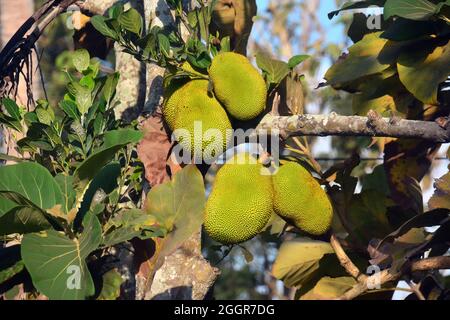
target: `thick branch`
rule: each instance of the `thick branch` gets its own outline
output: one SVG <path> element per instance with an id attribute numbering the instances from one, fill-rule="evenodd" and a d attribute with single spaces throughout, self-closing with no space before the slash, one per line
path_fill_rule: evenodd
<path id="1" fill-rule="evenodd" d="M 426 121 L 405 120 L 394 118 L 383 118 L 374 112 L 369 112 L 368 117 L 356 116 L 341 116 L 334 113 L 327 115 L 276 116 L 271 114 L 267 115 L 259 124 L 258 129 L 273 132 L 273 130 L 279 130 L 281 135 L 285 138 L 295 136 L 357 136 L 380 137 L 413 138 L 429 140 L 441 143 L 450 142 L 450 123 L 444 119 L 436 122 Z"/>
<path id="2" fill-rule="evenodd" d="M 450 269 L 450 257 L 448 256 L 442 256 L 438 257 L 435 257 L 417 261 L 412 264 L 411 263 L 410 272 L 426 271 L 433 270 L 441 270 Z"/>

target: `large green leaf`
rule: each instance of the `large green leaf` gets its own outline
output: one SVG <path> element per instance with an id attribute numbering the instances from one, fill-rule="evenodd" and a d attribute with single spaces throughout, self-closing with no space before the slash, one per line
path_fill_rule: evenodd
<path id="1" fill-rule="evenodd" d="M 141 15 L 136 9 L 132 8 L 128 10 L 119 15 L 118 20 L 118 21 L 123 28 L 137 35 L 140 35 L 143 27 L 143 20 Z"/>
<path id="2" fill-rule="evenodd" d="M 51 175 L 46 168 L 36 163 L 28 162 L 19 163 L 19 164 L 0 167 L 0 191 L 10 191 L 18 193 L 30 201 L 39 208 L 44 209 L 49 209 L 58 204 L 63 204 L 61 189 L 55 180 Z"/>
<path id="3" fill-rule="evenodd" d="M 136 143 L 142 139 L 143 135 L 140 131 L 129 129 L 123 129 L 121 130 L 117 130 L 106 132 L 104 139 L 105 141 L 103 146 L 97 151 L 86 159 L 74 172 L 74 183 L 78 189 L 84 190 L 87 185 L 103 167 L 108 163 L 113 160 L 117 152 L 128 144 Z"/>
<path id="4" fill-rule="evenodd" d="M 111 20 L 103 16 L 95 15 L 97 16 L 95 16 L 91 18 L 91 22 L 95 29 L 103 35 L 109 38 L 116 39 L 117 39 L 118 36 L 116 31 L 108 25 L 108 21 L 110 21 Z"/>
<path id="5" fill-rule="evenodd" d="M 118 185 L 117 180 L 121 173 L 121 168 L 119 163 L 113 162 L 103 167 L 96 175 L 90 184 L 84 195 L 82 200 L 81 205 L 77 214 L 77 222 L 81 223 L 81 221 L 84 215 L 91 207 L 94 197 L 97 192 L 102 192 L 106 195 L 110 194 Z"/>
<path id="6" fill-rule="evenodd" d="M 325 76 L 327 83 L 338 89 L 343 88 L 349 83 L 358 80 L 358 85 L 363 79 L 361 78 L 379 73 L 389 68 L 396 60 L 402 49 L 403 44 L 393 42 L 380 37 L 381 32 L 367 34 L 363 39 L 349 48 L 349 53 L 334 64 L 327 72 Z"/>
<path id="7" fill-rule="evenodd" d="M 340 277 L 336 278 L 326 277 L 322 277 L 317 283 L 312 290 L 301 296 L 301 300 L 328 300 L 335 299 L 339 297 L 354 286 L 357 282 L 354 278 L 350 277 Z"/>
<path id="8" fill-rule="evenodd" d="M 319 269 L 320 260 L 326 255 L 334 252 L 330 244 L 326 242 L 312 240 L 307 238 L 284 242 L 281 247 L 272 269 L 272 273 L 275 278 L 282 280 L 287 287 L 297 287 L 302 285 L 306 282 L 313 278 Z"/>
<path id="9" fill-rule="evenodd" d="M 431 54 L 428 47 L 422 50 L 418 50 L 411 52 L 404 52 L 399 57 L 397 66 L 401 82 L 416 98 L 427 104 L 438 105 L 438 93 L 439 85 L 447 79 L 450 73 L 450 41 L 446 45 L 436 47 Z"/>
<path id="10" fill-rule="evenodd" d="M 291 70 L 288 63 L 278 60 L 272 59 L 269 55 L 261 53 L 256 54 L 256 62 L 258 66 L 264 73 L 266 77 L 268 83 L 273 84 L 278 84 L 288 75 Z"/>
<path id="11" fill-rule="evenodd" d="M 18 205 L 13 208 L 4 214 L 0 218 L 0 235 L 6 235 L 16 233 L 23 234 L 40 231 L 48 229 L 52 227 L 44 212 L 34 206 L 26 205 Z"/>
<path id="12" fill-rule="evenodd" d="M 55 178 L 56 181 L 60 187 L 62 194 L 63 199 L 62 204 L 62 206 L 63 212 L 67 214 L 74 206 L 76 201 L 76 196 L 77 196 L 76 192 L 73 187 L 73 176 L 67 176 L 62 174 L 58 174 Z"/>
<path id="13" fill-rule="evenodd" d="M 205 192 L 203 178 L 197 167 L 193 165 L 189 165 L 175 175 L 171 181 L 152 188 L 147 197 L 147 212 L 151 215 L 156 217 L 160 224 L 170 231 L 165 239 L 163 248 L 160 253 L 160 256 L 171 253 L 196 232 L 199 231 L 203 222 L 203 212 L 205 204 Z"/>
<path id="14" fill-rule="evenodd" d="M 112 246 L 129 240 L 135 237 L 142 239 L 147 239 L 151 237 L 161 237 L 165 235 L 164 230 L 163 230 L 156 226 L 156 218 L 139 209 L 132 209 L 128 210 L 123 210 L 107 222 L 104 228 L 107 232 L 104 237 L 103 245 L 108 246 Z"/>
<path id="15" fill-rule="evenodd" d="M 436 14 L 438 9 L 438 6 L 427 0 L 387 0 L 384 7 L 384 18 L 388 19 L 394 16 L 402 17 L 413 20 L 417 20 L 421 21 L 428 20 Z"/>
<path id="16" fill-rule="evenodd" d="M 101 241 L 101 225 L 97 218 L 94 214 L 90 213 L 85 216 L 83 223 L 84 229 L 78 238 L 71 239 L 62 233 L 52 230 L 46 231 L 36 234 L 28 234 L 24 236 L 22 243 L 21 254 L 26 267 L 30 274 L 34 285 L 39 291 L 51 299 L 60 300 L 74 300 L 85 299 L 94 295 L 95 290 L 93 281 L 85 261 L 89 254 L 98 248 Z"/>

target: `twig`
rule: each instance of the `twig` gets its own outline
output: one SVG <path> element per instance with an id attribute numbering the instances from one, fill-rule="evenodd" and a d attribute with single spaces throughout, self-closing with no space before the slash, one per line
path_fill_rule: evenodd
<path id="1" fill-rule="evenodd" d="M 425 296 L 424 296 L 420 290 L 419 286 L 414 283 L 411 281 L 407 281 L 408 286 L 409 286 L 415 295 L 416 295 L 419 300 L 426 300 Z"/>
<path id="2" fill-rule="evenodd" d="M 362 279 L 353 287 L 337 299 L 340 300 L 351 300 L 370 290 L 370 285 L 375 283 L 381 286 L 387 283 L 400 280 L 404 275 L 419 271 L 426 271 L 450 269 L 450 257 L 442 256 L 415 261 L 405 265 L 402 270 L 395 270 L 395 268 L 387 269 Z"/>
<path id="3" fill-rule="evenodd" d="M 351 260 L 345 252 L 336 236 L 333 234 L 331 237 L 330 242 L 342 266 L 347 272 L 349 274 L 354 278 L 359 281 L 363 281 L 368 277 L 363 274 L 362 274 L 358 268 Z"/>

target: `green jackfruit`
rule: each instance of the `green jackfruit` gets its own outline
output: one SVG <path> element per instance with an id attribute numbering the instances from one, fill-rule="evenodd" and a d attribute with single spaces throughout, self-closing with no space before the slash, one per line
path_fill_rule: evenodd
<path id="1" fill-rule="evenodd" d="M 211 161 L 225 151 L 232 134 L 231 130 L 232 126 L 225 111 L 216 99 L 208 93 L 208 86 L 209 84 L 207 80 L 192 80 L 174 93 L 169 99 L 165 107 L 164 115 L 167 123 L 173 128 L 178 142 L 184 150 L 190 152 L 199 160 L 201 155 L 205 161 Z M 187 130 L 188 136 L 182 134 L 187 132 L 177 131 L 182 129 Z M 196 127 L 200 129 L 196 133 Z M 200 150 L 203 154 L 199 154 Z"/>
<path id="2" fill-rule="evenodd" d="M 180 90 L 187 84 L 186 80 L 183 81 L 178 79 L 176 80 L 172 80 L 164 89 L 164 99 L 162 111 L 164 119 L 167 124 L 172 131 L 174 130 L 176 116 L 181 102 L 183 98 L 183 92 Z"/>
<path id="3" fill-rule="evenodd" d="M 212 190 L 207 202 L 205 209 L 205 220 L 204 224 L 206 232 L 215 240 L 223 244 L 231 245 L 244 242 L 254 237 L 263 230 L 271 217 L 273 202 L 273 195 L 272 180 L 271 176 L 262 174 L 264 167 L 259 163 L 247 161 L 250 159 L 248 154 L 240 154 L 226 163 L 217 173 Z M 236 159 L 241 161 L 233 163 Z"/>
<path id="4" fill-rule="evenodd" d="M 255 69 L 245 56 L 230 52 L 218 54 L 213 60 L 209 71 L 210 79 L 212 80 L 215 96 L 222 104 L 231 116 L 239 120 L 247 121 L 255 118 L 263 112 L 266 106 L 267 90 L 265 81 L 257 69 Z"/>
<path id="5" fill-rule="evenodd" d="M 289 222 L 293 223 L 297 227 L 302 230 L 313 235 L 322 235 L 330 228 L 333 214 L 332 206 L 327 195 L 320 185 L 306 169 L 299 164 L 294 162 L 290 162 L 283 165 L 273 177 L 274 197 L 274 211 Z"/>

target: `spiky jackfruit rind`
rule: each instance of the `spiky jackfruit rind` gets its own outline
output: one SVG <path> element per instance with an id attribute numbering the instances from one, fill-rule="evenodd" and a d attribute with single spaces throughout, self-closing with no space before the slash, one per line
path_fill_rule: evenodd
<path id="1" fill-rule="evenodd" d="M 178 139 L 178 143 L 188 152 L 201 151 L 203 154 L 195 154 L 198 158 L 202 157 L 204 161 L 211 161 L 225 151 L 230 139 L 232 135 L 231 131 L 232 127 L 227 114 L 215 97 L 208 93 L 208 88 L 209 82 L 206 80 L 192 80 L 175 93 L 178 97 L 173 98 L 177 105 L 175 114 L 169 116 L 174 118 L 170 120 L 173 124 L 173 130 L 184 129 L 189 132 L 190 139 Z M 217 130 L 217 137 L 214 135 L 207 140 L 205 136 L 209 129 Z M 195 135 L 195 123 L 201 124 L 201 131 L 199 130 L 199 134 Z M 210 154 L 205 154 L 206 148 L 217 150 L 218 154 L 214 153 Z M 215 133 L 213 130 L 208 133 Z M 168 101 L 172 104 L 172 99 Z"/>
<path id="2" fill-rule="evenodd" d="M 184 79 L 177 79 L 171 81 L 164 89 L 164 100 L 162 110 L 163 116 L 165 121 L 169 127 L 173 131 L 174 129 L 176 116 L 184 95 L 186 92 L 182 90 L 184 86 L 189 82 Z"/>
<path id="3" fill-rule="evenodd" d="M 300 229 L 312 235 L 321 235 L 327 232 L 331 225 L 333 213 L 333 209 L 330 201 L 326 193 L 310 173 L 302 166 L 295 162 L 288 162 L 282 166 L 273 177 L 274 199 L 274 211 L 280 216 Z"/>
<path id="4" fill-rule="evenodd" d="M 245 56 L 231 52 L 219 53 L 213 60 L 209 72 L 210 78 L 212 81 L 215 95 L 231 116 L 238 120 L 245 121 L 251 120 L 257 117 L 266 109 L 267 89 L 265 81 L 258 71 L 249 61 Z"/>
<path id="5" fill-rule="evenodd" d="M 251 239 L 261 232 L 267 224 L 272 214 L 273 196 L 272 180 L 270 175 L 261 175 L 263 167 L 260 163 L 238 161 L 236 162 L 231 161 L 227 162 L 219 171 L 215 179 L 213 187 L 205 208 L 205 220 L 204 224 L 205 230 L 211 238 L 220 243 L 227 245 L 237 244 L 242 243 Z"/>

